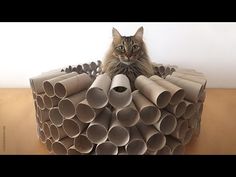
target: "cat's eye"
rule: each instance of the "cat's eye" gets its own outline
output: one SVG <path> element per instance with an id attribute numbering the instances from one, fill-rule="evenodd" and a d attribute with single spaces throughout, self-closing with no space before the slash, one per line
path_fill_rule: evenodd
<path id="1" fill-rule="evenodd" d="M 123 52 L 125 48 L 123 47 L 125 46 L 120 45 L 122 46 L 118 46 L 117 49 L 118 50 Z"/>
<path id="2" fill-rule="evenodd" d="M 133 50 L 135 50 L 139 49 L 139 46 L 137 45 L 133 45 L 132 49 L 133 47 Z"/>

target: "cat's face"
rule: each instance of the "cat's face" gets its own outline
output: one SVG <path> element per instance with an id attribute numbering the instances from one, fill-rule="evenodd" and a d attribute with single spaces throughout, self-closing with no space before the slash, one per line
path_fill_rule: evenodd
<path id="1" fill-rule="evenodd" d="M 142 57 L 143 53 L 143 27 L 142 27 L 138 29 L 134 36 L 130 36 L 126 37 L 127 36 L 121 36 L 119 32 L 118 32 L 114 27 L 112 31 L 113 37 L 113 51 L 112 55 L 121 62 L 127 65 L 129 65 L 133 63 L 141 57 Z"/>

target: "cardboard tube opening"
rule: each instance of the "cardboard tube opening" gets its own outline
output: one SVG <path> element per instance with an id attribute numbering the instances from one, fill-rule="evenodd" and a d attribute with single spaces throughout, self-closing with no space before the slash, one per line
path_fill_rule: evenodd
<path id="1" fill-rule="evenodd" d="M 87 130 L 87 135 L 89 140 L 94 143 L 97 144 L 99 144 L 106 141 L 107 137 L 107 131 L 105 127 L 101 125 L 97 124 L 96 124 L 89 126 Z"/>
<path id="2" fill-rule="evenodd" d="M 65 119 L 63 122 L 63 128 L 65 132 L 69 137 L 74 138 L 80 134 L 82 130 L 83 126 L 82 124 L 84 124 L 80 122 L 76 116 L 75 118 L 71 119 Z"/>
<path id="3" fill-rule="evenodd" d="M 54 140 L 54 141 L 58 141 L 63 138 L 67 136 L 63 128 L 61 127 L 56 127 L 55 125 L 51 124 L 50 129 L 51 135 Z"/>
<path id="4" fill-rule="evenodd" d="M 42 143 L 45 143 L 46 142 L 46 138 L 45 134 L 43 130 L 39 130 L 39 137 Z"/>
<path id="5" fill-rule="evenodd" d="M 45 122 L 43 123 L 43 127 L 42 127 L 45 134 L 46 138 L 50 138 L 51 137 L 50 126 L 52 124 L 49 120 L 48 122 Z"/>
<path id="6" fill-rule="evenodd" d="M 95 118 L 96 117 L 96 113 L 93 108 L 92 108 L 87 104 L 79 103 L 77 107 L 77 115 L 81 122 L 88 123 L 92 122 Z"/>
<path id="7" fill-rule="evenodd" d="M 57 126 L 62 126 L 63 122 L 63 117 L 60 113 L 58 108 L 56 107 L 51 109 L 50 109 L 49 113 L 49 117 L 52 123 Z"/>
<path id="8" fill-rule="evenodd" d="M 186 104 L 184 102 L 180 102 L 177 106 L 175 112 L 175 116 L 178 118 L 182 116 L 185 112 L 186 110 Z"/>
<path id="9" fill-rule="evenodd" d="M 76 150 L 80 152 L 81 153 L 86 153 L 86 154 L 91 152 L 93 148 L 93 144 L 92 143 L 87 137 L 85 134 L 81 134 L 75 138 L 74 141 L 75 146 Z"/>
<path id="10" fill-rule="evenodd" d="M 63 84 L 59 83 L 56 83 L 55 86 L 55 93 L 58 97 L 62 98 L 66 96 L 66 89 Z"/>
<path id="11" fill-rule="evenodd" d="M 128 143 L 126 147 L 126 152 L 127 150 L 128 155 L 141 155 L 145 154 L 145 153 L 147 150 L 147 146 L 145 142 L 143 140 L 139 139 L 134 139 Z"/>
<path id="12" fill-rule="evenodd" d="M 183 139 L 183 145 L 187 145 L 191 140 L 193 135 L 193 131 L 194 132 L 192 128 L 188 129 Z"/>
<path id="13" fill-rule="evenodd" d="M 108 135 L 108 139 L 114 144 L 117 146 L 122 146 L 126 145 L 129 141 L 129 133 L 127 129 L 123 127 L 119 126 L 116 126 L 112 127 L 109 131 Z"/>
<path id="14" fill-rule="evenodd" d="M 184 138 L 185 134 L 188 129 L 188 121 L 182 121 L 179 126 L 177 130 L 176 128 L 177 133 L 178 131 L 177 136 L 174 136 L 179 139 L 180 139 Z"/>
<path id="15" fill-rule="evenodd" d="M 45 108 L 45 106 L 43 100 L 43 96 L 45 95 L 37 95 L 36 100 L 37 100 L 37 104 L 38 106 L 41 110 Z"/>
<path id="16" fill-rule="evenodd" d="M 61 114 L 65 117 L 73 117 L 75 114 L 75 108 L 72 102 L 68 99 L 64 99 L 60 101 L 58 107 L 59 105 L 59 110 Z"/>
<path id="17" fill-rule="evenodd" d="M 179 144 L 180 145 L 177 145 L 174 149 L 172 153 L 174 154 L 172 155 L 183 155 L 184 153 L 185 147 L 183 145 Z"/>
<path id="18" fill-rule="evenodd" d="M 49 96 L 54 96 L 55 94 L 53 85 L 50 85 L 52 84 L 48 81 L 45 81 L 43 84 L 45 93 Z"/>
<path id="19" fill-rule="evenodd" d="M 132 106 L 129 106 L 121 109 L 117 111 L 117 119 L 121 124 L 122 125 L 126 127 L 130 127 L 135 125 L 139 120 L 140 116 L 139 118 L 139 113 L 136 109 L 134 105 L 132 103 Z"/>
<path id="20" fill-rule="evenodd" d="M 186 107 L 186 110 L 183 116 L 185 119 L 189 119 L 192 115 L 193 116 L 196 111 L 196 109 L 195 105 L 189 102 L 188 103 Z"/>
<path id="21" fill-rule="evenodd" d="M 49 120 L 49 110 L 45 108 L 46 109 L 40 110 L 39 114 L 41 114 L 39 116 L 41 124 L 42 123 L 43 123 Z"/>
<path id="22" fill-rule="evenodd" d="M 71 146 L 67 151 L 67 155 L 83 155 L 78 151 L 76 150 L 75 146 Z"/>
<path id="23" fill-rule="evenodd" d="M 165 145 L 163 148 L 158 151 L 156 155 L 171 155 L 172 154 L 171 149 L 167 146 Z"/>
<path id="24" fill-rule="evenodd" d="M 60 155 L 65 155 L 67 154 L 67 150 L 73 145 L 73 139 L 68 137 L 66 137 L 60 140 L 61 141 L 56 141 L 52 144 L 52 148 L 54 153 Z"/>
<path id="25" fill-rule="evenodd" d="M 49 152 L 52 152 L 52 148 L 53 140 L 50 138 L 49 137 L 46 141 L 46 146 Z"/>
<path id="26" fill-rule="evenodd" d="M 158 107 L 162 108 L 166 106 L 167 106 L 170 101 L 171 97 L 170 92 L 166 91 L 165 91 L 161 93 L 157 99 L 157 101 L 156 102 Z"/>
<path id="27" fill-rule="evenodd" d="M 181 89 L 177 91 L 172 97 L 170 101 L 171 105 L 172 103 L 173 105 L 178 103 L 184 98 L 185 94 L 184 90 L 182 89 Z"/>
<path id="28" fill-rule="evenodd" d="M 160 110 L 157 107 L 153 106 L 146 106 L 148 107 L 144 107 L 140 112 L 140 118 L 143 122 L 143 123 L 147 125 L 151 125 L 157 122 L 160 118 L 161 114 Z"/>
<path id="29" fill-rule="evenodd" d="M 87 93 L 87 100 L 92 107 L 95 108 L 101 108 L 107 105 L 108 101 L 108 98 L 106 93 L 104 93 L 104 91 L 102 89 L 98 88 L 94 88 L 96 87 L 89 89 Z"/>
<path id="30" fill-rule="evenodd" d="M 98 145 L 97 144 L 96 151 L 95 149 L 97 155 L 116 155 L 118 154 L 118 150 L 117 146 L 112 143 L 113 142 L 105 141 L 107 142 L 102 143 Z"/>
<path id="31" fill-rule="evenodd" d="M 55 96 L 56 97 L 50 97 L 46 95 L 44 95 L 43 100 L 46 108 L 50 109 L 51 108 L 58 105 L 58 102 L 61 100 L 59 98 Z"/>
<path id="32" fill-rule="evenodd" d="M 166 142 L 166 140 L 165 136 L 160 133 L 156 132 L 158 133 L 153 134 L 148 140 L 147 143 L 147 148 L 152 151 L 155 151 L 161 149 L 165 146 Z"/>
<path id="33" fill-rule="evenodd" d="M 166 135 L 168 135 L 172 133 L 175 129 L 177 124 L 177 121 L 175 117 L 170 114 L 169 114 L 163 118 L 160 123 L 160 132 L 161 132 Z"/>

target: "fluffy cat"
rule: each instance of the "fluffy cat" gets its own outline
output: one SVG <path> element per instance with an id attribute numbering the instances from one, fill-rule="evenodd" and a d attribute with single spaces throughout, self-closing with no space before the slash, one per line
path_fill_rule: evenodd
<path id="1" fill-rule="evenodd" d="M 143 40 L 143 27 L 140 27 L 135 34 L 136 35 L 130 36 L 121 36 L 119 32 L 114 28 L 112 30 L 113 40 L 111 46 L 106 55 L 103 61 L 102 67 L 102 71 L 107 73 L 109 74 L 111 78 L 118 74 L 124 74 L 129 78 L 132 90 L 135 90 L 134 83 L 135 79 L 140 75 L 143 75 L 148 77 L 154 74 L 153 68 L 148 56 L 145 44 Z"/>

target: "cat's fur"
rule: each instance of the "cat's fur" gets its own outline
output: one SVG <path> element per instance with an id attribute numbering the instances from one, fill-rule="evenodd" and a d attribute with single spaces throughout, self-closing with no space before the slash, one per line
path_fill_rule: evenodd
<path id="1" fill-rule="evenodd" d="M 131 85 L 131 89 L 135 91 L 134 82 L 137 76 L 142 75 L 149 77 L 150 76 L 154 74 L 153 68 L 148 56 L 145 44 L 143 40 L 143 27 L 140 27 L 137 31 L 134 36 L 121 36 L 119 32 L 114 28 L 113 28 L 112 32 L 113 36 L 113 40 L 111 46 L 106 55 L 103 61 L 102 68 L 103 72 L 105 72 L 109 74 L 111 78 L 118 74 L 124 74 L 129 78 Z"/>

